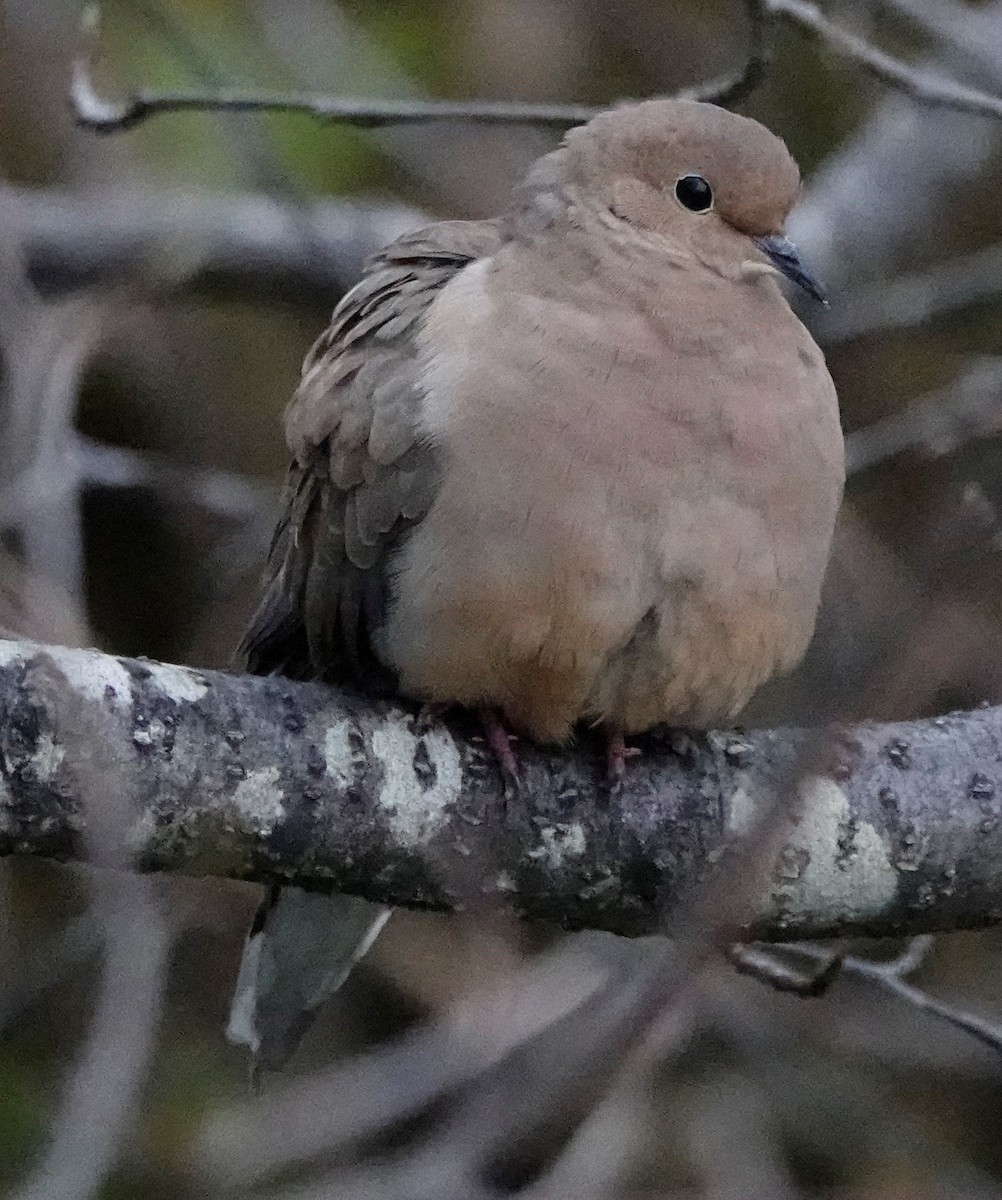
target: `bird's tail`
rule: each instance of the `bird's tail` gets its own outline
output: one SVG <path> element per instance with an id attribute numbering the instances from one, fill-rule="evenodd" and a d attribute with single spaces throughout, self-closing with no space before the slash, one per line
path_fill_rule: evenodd
<path id="1" fill-rule="evenodd" d="M 293 887 L 272 888 L 258 912 L 246 940 L 226 1033 L 229 1041 L 249 1047 L 256 1068 L 280 1069 L 294 1052 L 320 1006 L 343 983 L 355 963 L 368 951 L 391 912 L 387 907 L 351 896 L 308 893 Z"/>

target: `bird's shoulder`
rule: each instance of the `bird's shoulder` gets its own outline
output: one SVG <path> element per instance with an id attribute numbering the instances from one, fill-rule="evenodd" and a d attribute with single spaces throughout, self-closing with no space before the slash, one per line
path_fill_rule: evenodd
<path id="1" fill-rule="evenodd" d="M 292 452 L 301 459 L 330 438 L 336 461 L 340 452 L 354 462 L 333 462 L 335 475 L 343 464 L 347 479 L 357 475 L 359 439 L 364 433 L 377 463 L 383 460 L 397 448 L 391 430 L 383 428 L 388 419 L 397 416 L 400 432 L 409 424 L 399 402 L 404 392 L 412 410 L 418 385 L 417 337 L 424 317 L 444 287 L 471 263 L 495 254 L 505 241 L 500 221 L 442 221 L 404 235 L 372 257 L 361 280 L 339 301 L 329 324 L 306 356 L 300 381 L 286 414 L 286 436 Z M 383 445 L 382 437 L 389 437 L 391 445 Z"/>

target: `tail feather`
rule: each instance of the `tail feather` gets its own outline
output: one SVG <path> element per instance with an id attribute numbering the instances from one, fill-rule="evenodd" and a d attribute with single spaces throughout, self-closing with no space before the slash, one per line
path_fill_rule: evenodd
<path id="1" fill-rule="evenodd" d="M 293 1054 L 321 1005 L 340 987 L 356 962 L 367 952 L 390 915 L 390 908 L 354 897 L 308 893 L 292 887 L 273 888 L 258 913 L 247 938 L 230 1012 L 227 1035 L 231 1042 L 249 1047 L 256 1068 L 280 1069 Z"/>

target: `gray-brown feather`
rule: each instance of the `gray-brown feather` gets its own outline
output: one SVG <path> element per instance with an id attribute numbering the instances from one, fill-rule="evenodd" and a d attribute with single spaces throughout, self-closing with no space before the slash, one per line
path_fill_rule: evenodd
<path id="1" fill-rule="evenodd" d="M 421 388 L 416 335 L 423 317 L 442 287 L 469 263 L 496 252 L 504 239 L 498 222 L 442 222 L 398 239 L 374 258 L 361 282 L 340 301 L 325 332 L 310 351 L 286 418 L 287 437 L 293 455 L 280 519 L 269 555 L 266 592 L 239 651 L 249 671 L 342 681 L 349 679 L 380 690 L 393 684 L 392 674 L 375 658 L 371 641 L 387 610 L 389 559 L 408 531 L 427 511 L 437 491 L 436 453 L 419 435 Z"/>

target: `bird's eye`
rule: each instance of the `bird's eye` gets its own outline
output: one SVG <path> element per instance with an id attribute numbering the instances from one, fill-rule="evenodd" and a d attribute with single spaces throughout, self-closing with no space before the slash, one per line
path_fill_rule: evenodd
<path id="1" fill-rule="evenodd" d="M 693 212 L 698 213 L 707 212 L 713 205 L 713 192 L 707 181 L 701 176 L 697 174 L 685 174 L 677 180 L 675 186 L 675 195 L 682 206 Z"/>

